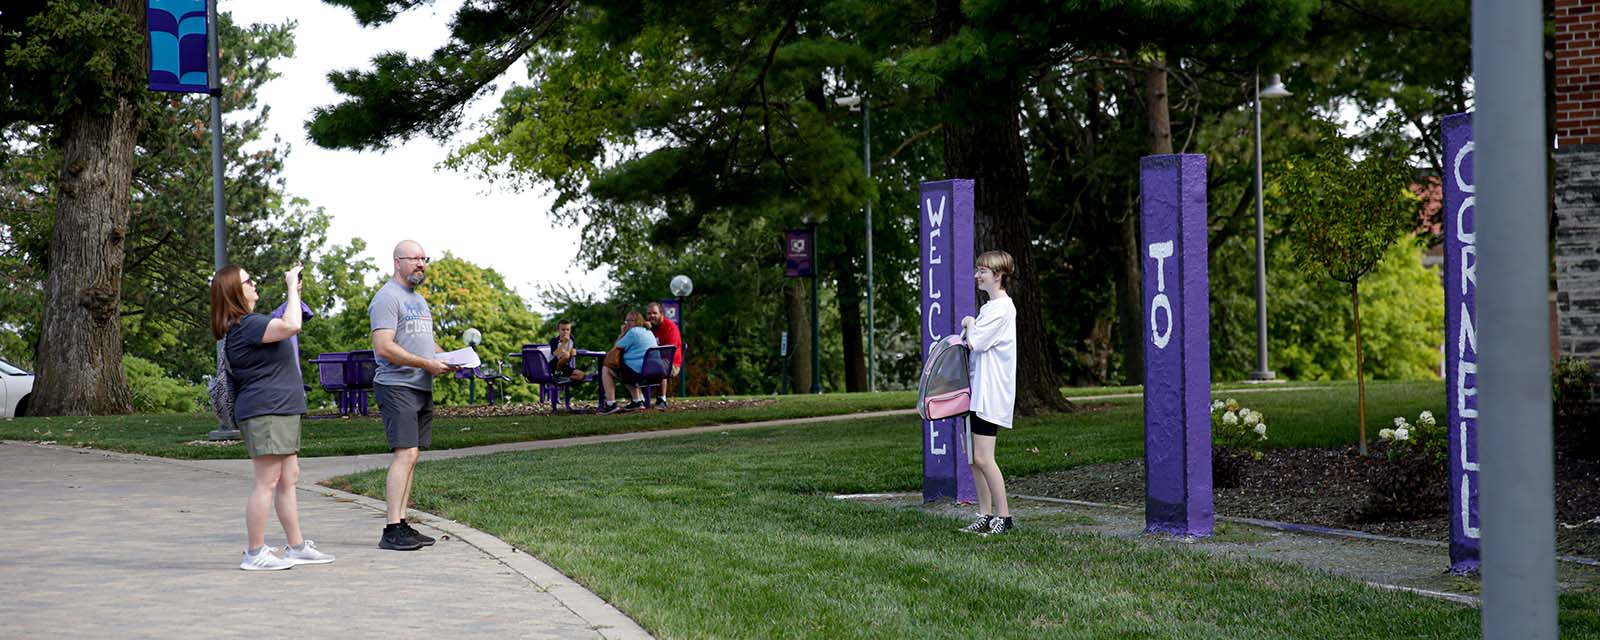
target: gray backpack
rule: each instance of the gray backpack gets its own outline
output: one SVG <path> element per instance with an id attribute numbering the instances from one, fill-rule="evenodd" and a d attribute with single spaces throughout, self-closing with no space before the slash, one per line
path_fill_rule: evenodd
<path id="1" fill-rule="evenodd" d="M 218 342 L 217 371 L 208 386 L 211 408 L 221 426 L 231 430 L 237 430 L 238 426 L 234 417 L 234 405 L 236 390 L 226 352 L 226 338 Z"/>

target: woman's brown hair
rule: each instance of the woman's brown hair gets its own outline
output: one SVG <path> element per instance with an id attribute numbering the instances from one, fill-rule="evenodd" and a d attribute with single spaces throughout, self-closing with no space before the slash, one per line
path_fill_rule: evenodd
<path id="1" fill-rule="evenodd" d="M 629 311 L 625 316 L 625 321 L 629 326 L 630 329 L 634 327 L 642 327 L 646 325 L 642 314 L 637 311 Z"/>
<path id="2" fill-rule="evenodd" d="M 221 340 L 235 323 L 250 312 L 242 290 L 243 280 L 240 276 L 242 270 L 239 266 L 229 264 L 218 270 L 213 277 L 210 284 L 211 312 L 211 327 L 214 339 Z"/>

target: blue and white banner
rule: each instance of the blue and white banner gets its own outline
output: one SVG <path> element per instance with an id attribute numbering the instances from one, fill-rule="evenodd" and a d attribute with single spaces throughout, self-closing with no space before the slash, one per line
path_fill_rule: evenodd
<path id="1" fill-rule="evenodd" d="M 147 0 L 147 19 L 149 38 L 149 89 L 159 91 L 209 93 L 207 0 Z"/>

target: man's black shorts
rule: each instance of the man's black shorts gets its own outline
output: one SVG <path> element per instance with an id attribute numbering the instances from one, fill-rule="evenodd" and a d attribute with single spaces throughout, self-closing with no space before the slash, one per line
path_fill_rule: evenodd
<path id="1" fill-rule="evenodd" d="M 432 391 L 425 391 L 403 386 L 374 385 L 375 394 L 380 408 L 388 443 L 391 449 L 426 447 L 431 446 L 431 430 L 434 405 Z"/>

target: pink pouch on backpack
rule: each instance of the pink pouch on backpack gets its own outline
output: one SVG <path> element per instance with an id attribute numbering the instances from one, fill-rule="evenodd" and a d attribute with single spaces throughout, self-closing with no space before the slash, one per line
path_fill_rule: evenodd
<path id="1" fill-rule="evenodd" d="M 960 390 L 934 396 L 930 396 L 925 399 L 925 414 L 930 420 L 941 419 L 959 416 L 970 412 L 970 392 L 967 388 Z"/>

